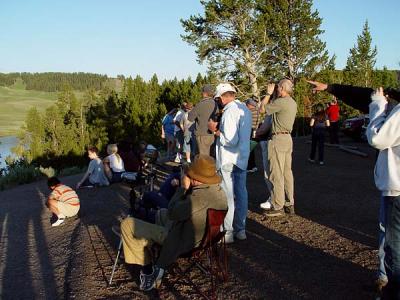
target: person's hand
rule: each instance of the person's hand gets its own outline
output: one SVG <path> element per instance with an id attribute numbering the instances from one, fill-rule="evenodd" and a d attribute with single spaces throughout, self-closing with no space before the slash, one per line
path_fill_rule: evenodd
<path id="1" fill-rule="evenodd" d="M 383 87 L 380 87 L 376 89 L 374 93 L 375 95 L 380 96 L 384 96 L 384 94 Z"/>
<path id="2" fill-rule="evenodd" d="M 314 86 L 312 90 L 315 94 L 317 92 L 326 90 L 328 87 L 328 85 L 327 84 L 315 81 L 307 80 L 307 82 Z"/>
<path id="3" fill-rule="evenodd" d="M 173 179 L 171 182 L 171 186 L 175 187 L 179 186 L 179 180 L 177 179 Z"/>
<path id="4" fill-rule="evenodd" d="M 76 189 L 79 189 L 81 186 L 81 182 L 78 182 L 76 186 Z"/>
<path id="5" fill-rule="evenodd" d="M 212 132 L 218 131 L 217 130 L 218 123 L 210 119 L 208 123 L 208 129 Z"/>
<path id="6" fill-rule="evenodd" d="M 187 175 L 183 175 L 182 178 L 181 183 L 181 187 L 185 189 L 186 190 L 188 190 L 190 187 L 191 183 L 190 179 Z"/>
<path id="7" fill-rule="evenodd" d="M 270 95 L 272 95 L 274 91 L 275 87 L 275 83 L 269 83 L 267 86 L 267 93 Z"/>

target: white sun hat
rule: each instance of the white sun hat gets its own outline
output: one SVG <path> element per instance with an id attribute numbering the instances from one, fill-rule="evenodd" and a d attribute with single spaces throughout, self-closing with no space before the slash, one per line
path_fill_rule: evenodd
<path id="1" fill-rule="evenodd" d="M 218 98 L 222 95 L 227 92 L 231 92 L 236 93 L 236 91 L 234 87 L 231 84 L 227 83 L 220 83 L 216 88 L 216 92 L 214 98 Z"/>

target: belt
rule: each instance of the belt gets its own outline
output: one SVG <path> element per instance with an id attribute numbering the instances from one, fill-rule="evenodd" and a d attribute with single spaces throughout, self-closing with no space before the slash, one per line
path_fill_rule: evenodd
<path id="1" fill-rule="evenodd" d="M 276 133 L 272 133 L 272 135 L 280 135 L 289 134 L 289 135 L 292 133 L 288 132 L 274 132 Z"/>

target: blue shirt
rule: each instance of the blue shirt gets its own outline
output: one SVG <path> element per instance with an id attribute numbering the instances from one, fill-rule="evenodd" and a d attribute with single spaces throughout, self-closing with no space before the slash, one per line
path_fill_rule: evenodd
<path id="1" fill-rule="evenodd" d="M 173 121 L 174 117 L 169 114 L 165 115 L 162 121 L 162 125 L 164 129 L 165 134 L 172 135 L 174 135 L 174 131 L 175 125 L 174 126 Z"/>

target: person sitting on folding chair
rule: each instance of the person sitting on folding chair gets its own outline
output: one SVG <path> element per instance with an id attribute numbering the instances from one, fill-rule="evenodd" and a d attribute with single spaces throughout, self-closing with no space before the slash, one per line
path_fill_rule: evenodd
<path id="1" fill-rule="evenodd" d="M 125 262 L 131 264 L 137 264 L 143 266 L 140 275 L 140 289 L 148 291 L 160 285 L 165 269 L 181 255 L 187 253 L 199 245 L 205 233 L 208 208 L 227 210 L 227 202 L 225 194 L 220 185 L 221 179 L 217 173 L 214 158 L 204 155 L 199 155 L 183 175 L 181 181 L 181 186 L 177 190 L 170 202 L 167 210 L 160 210 L 156 218 L 156 224 L 152 224 L 136 218 L 129 217 L 121 222 L 121 232 Z M 153 259 L 151 247 L 155 244 L 162 245 L 158 259 Z"/>

